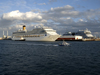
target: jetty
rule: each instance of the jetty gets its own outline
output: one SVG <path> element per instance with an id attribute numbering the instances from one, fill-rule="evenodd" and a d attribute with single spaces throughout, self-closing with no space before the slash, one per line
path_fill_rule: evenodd
<path id="1" fill-rule="evenodd" d="M 89 38 L 85 38 L 81 40 L 84 41 L 100 41 L 100 38 L 94 38 L 90 39 L 92 38 L 87 39 Z"/>

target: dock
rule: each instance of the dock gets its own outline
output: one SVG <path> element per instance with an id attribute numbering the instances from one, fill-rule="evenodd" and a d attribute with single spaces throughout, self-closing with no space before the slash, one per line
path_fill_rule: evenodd
<path id="1" fill-rule="evenodd" d="M 91 39 L 85 38 L 86 39 L 82 39 L 82 41 L 100 41 L 100 38 L 95 38 Z"/>
<path id="2" fill-rule="evenodd" d="M 100 38 L 96 38 L 95 41 L 100 41 Z"/>

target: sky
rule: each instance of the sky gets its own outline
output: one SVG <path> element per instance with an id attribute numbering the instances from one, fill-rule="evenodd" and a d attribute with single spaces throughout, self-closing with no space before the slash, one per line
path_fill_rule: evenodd
<path id="1" fill-rule="evenodd" d="M 8 30 L 10 37 L 12 34 L 12 32 L 19 30 L 17 29 L 22 29 L 22 26 L 25 25 L 27 30 L 31 30 L 36 27 L 43 26 L 47 26 L 52 28 L 56 30 L 58 34 L 63 34 L 63 33 L 71 31 L 72 32 L 77 32 L 79 30 L 85 30 L 87 28 L 91 31 L 94 36 L 100 36 L 100 0 L 0 0 L 0 36 L 1 38 L 3 34 L 3 30 L 5 32 L 4 34 L 6 35 Z"/>

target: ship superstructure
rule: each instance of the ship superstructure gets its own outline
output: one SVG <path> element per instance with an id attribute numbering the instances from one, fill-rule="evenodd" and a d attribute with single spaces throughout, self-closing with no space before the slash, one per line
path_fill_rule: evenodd
<path id="1" fill-rule="evenodd" d="M 24 30 L 19 30 L 15 32 L 13 32 L 12 36 L 12 40 L 20 40 L 33 41 L 54 41 L 59 37 L 61 36 L 55 32 L 57 31 L 52 29 L 53 28 L 46 27 L 36 28 L 30 31 L 26 30 L 26 26 L 24 24 L 23 29 Z"/>
<path id="2" fill-rule="evenodd" d="M 84 37 L 82 38 L 93 38 L 94 37 L 91 32 L 91 31 L 86 28 L 86 30 L 79 30 L 78 33 L 77 31 L 75 35 L 79 35 Z"/>

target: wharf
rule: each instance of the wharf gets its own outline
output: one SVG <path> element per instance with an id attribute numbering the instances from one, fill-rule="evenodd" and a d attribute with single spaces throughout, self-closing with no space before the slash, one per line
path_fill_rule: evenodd
<path id="1" fill-rule="evenodd" d="M 82 39 L 82 41 L 95 41 L 95 39 L 91 39 L 85 38 L 86 39 Z"/>
<path id="2" fill-rule="evenodd" d="M 91 39 L 85 38 L 86 39 L 82 39 L 82 41 L 100 41 L 100 38 L 95 38 Z"/>
<path id="3" fill-rule="evenodd" d="M 100 38 L 96 38 L 95 41 L 100 41 Z"/>

